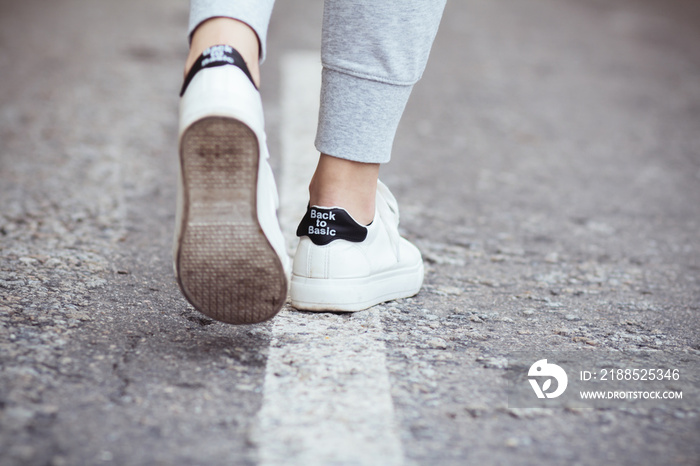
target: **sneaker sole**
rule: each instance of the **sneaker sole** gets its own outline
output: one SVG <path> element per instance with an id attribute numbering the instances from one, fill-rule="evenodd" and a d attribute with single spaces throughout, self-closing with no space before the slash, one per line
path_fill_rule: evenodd
<path id="1" fill-rule="evenodd" d="M 424 274 L 424 267 L 422 262 L 411 267 L 386 271 L 366 278 L 346 279 L 320 279 L 310 278 L 293 275 L 291 282 L 291 304 L 295 309 L 322 312 L 353 312 L 360 311 L 387 301 L 414 296 L 421 290 Z"/>
<path id="2" fill-rule="evenodd" d="M 193 123 L 184 133 L 181 140 L 180 162 L 182 174 L 184 207 L 180 238 L 176 253 L 176 270 L 178 283 L 186 299 L 200 312 L 216 320 L 233 324 L 250 324 L 265 321 L 275 316 L 287 300 L 287 279 L 282 262 L 265 235 L 258 220 L 256 203 L 259 160 L 259 147 L 256 135 L 247 125 L 233 118 L 219 117 L 207 117 Z"/>

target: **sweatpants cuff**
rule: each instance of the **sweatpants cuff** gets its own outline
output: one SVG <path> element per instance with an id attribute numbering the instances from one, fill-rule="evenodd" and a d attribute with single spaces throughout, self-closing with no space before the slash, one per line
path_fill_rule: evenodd
<path id="1" fill-rule="evenodd" d="M 364 163 L 385 163 L 390 160 L 392 147 L 397 128 L 412 89 L 412 85 L 394 85 L 357 77 L 324 67 L 322 75 L 322 88 L 319 121 L 315 145 L 320 152 L 336 157 Z"/>

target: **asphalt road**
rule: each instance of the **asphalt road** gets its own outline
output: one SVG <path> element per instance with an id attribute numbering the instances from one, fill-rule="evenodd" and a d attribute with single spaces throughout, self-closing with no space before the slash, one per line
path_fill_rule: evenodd
<path id="1" fill-rule="evenodd" d="M 521 464 L 700 464 L 700 338 L 700 5 L 691 0 L 462 0 L 449 3 L 425 76 L 416 87 L 397 136 L 393 159 L 380 175 L 400 200 L 403 233 L 421 247 L 427 266 L 426 284 L 418 296 L 351 315 L 301 313 L 287 307 L 273 322 L 235 328 L 203 318 L 186 304 L 174 282 L 170 253 L 176 178 L 177 99 L 186 47 L 187 1 L 49 1 L 0 2 L 0 465 L 147 464 L 404 464 L 408 465 Z M 517 408 L 508 400 L 509 357 L 521 352 L 591 356 L 652 354 L 657 367 L 683 365 L 684 399 L 664 402 L 618 402 L 606 407 Z M 313 118 L 313 103 L 295 116 L 299 96 L 315 95 L 308 57 L 317 56 L 322 1 L 297 0 L 276 5 L 262 87 L 273 160 L 282 185 L 302 187 L 294 163 Z"/>

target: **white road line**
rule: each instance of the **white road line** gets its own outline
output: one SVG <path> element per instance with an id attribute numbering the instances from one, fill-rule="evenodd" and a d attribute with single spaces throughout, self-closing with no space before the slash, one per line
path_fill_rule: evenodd
<path id="1" fill-rule="evenodd" d="M 314 141 L 320 101 L 321 73 L 320 54 L 312 52 L 297 52 L 285 55 L 282 60 L 281 73 L 281 143 L 282 157 L 280 187 L 280 209 L 279 214 L 281 226 L 286 239 L 289 250 L 292 254 L 297 244 L 296 226 L 305 213 L 308 200 L 308 186 L 318 160 L 318 153 L 314 146 Z"/>
<path id="2" fill-rule="evenodd" d="M 261 465 L 296 464 L 300 465 L 365 464 L 399 465 L 403 463 L 403 454 L 396 424 L 385 357 L 382 324 L 378 309 L 348 315 L 300 313 L 292 310 L 284 310 L 274 319 L 264 385 L 263 405 L 260 411 L 255 435 Z M 282 210 L 280 216 L 288 241 L 292 241 L 296 224 L 304 213 L 308 195 L 306 188 L 317 159 L 313 143 L 316 125 L 320 84 L 319 53 L 304 52 L 288 55 L 283 62 L 282 139 L 283 155 L 281 187 Z"/>

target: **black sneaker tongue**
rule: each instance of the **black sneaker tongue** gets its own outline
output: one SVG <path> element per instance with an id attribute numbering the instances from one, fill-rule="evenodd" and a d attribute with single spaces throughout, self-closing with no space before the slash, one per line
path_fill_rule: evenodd
<path id="1" fill-rule="evenodd" d="M 350 215 L 347 211 L 341 208 L 327 208 L 314 206 L 308 208 L 306 213 L 299 225 L 296 233 L 298 237 L 308 236 L 315 245 L 326 245 L 337 239 L 341 239 L 353 242 L 360 242 L 364 241 L 367 235 L 367 228 L 357 223 Z"/>
<path id="2" fill-rule="evenodd" d="M 232 47 L 228 45 L 215 45 L 205 50 L 197 60 L 189 71 L 185 79 L 181 89 L 180 96 L 184 94 L 191 81 L 195 77 L 196 73 L 205 68 L 209 68 L 227 65 L 233 65 L 238 67 L 243 71 L 253 84 L 256 87 L 247 65 L 241 55 Z"/>

